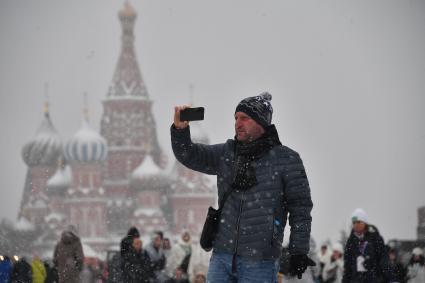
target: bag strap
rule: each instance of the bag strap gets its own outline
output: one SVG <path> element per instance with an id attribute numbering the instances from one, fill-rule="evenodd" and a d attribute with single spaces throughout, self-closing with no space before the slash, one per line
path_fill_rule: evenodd
<path id="1" fill-rule="evenodd" d="M 224 193 L 223 197 L 220 202 L 219 205 L 219 206 L 218 210 L 221 211 L 223 207 L 225 202 L 231 193 L 234 191 L 235 187 L 233 186 L 232 185 L 232 189 L 227 191 L 227 192 Z"/>

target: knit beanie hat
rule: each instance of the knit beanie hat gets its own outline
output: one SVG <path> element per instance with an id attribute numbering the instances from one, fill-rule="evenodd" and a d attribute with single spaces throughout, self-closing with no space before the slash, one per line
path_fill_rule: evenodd
<path id="1" fill-rule="evenodd" d="M 246 114 L 259 124 L 264 128 L 266 128 L 271 125 L 273 110 L 271 103 L 272 96 L 269 92 L 264 92 L 260 94 L 260 95 L 243 99 L 237 106 L 235 112 L 242 112 Z"/>
<path id="2" fill-rule="evenodd" d="M 352 221 L 360 221 L 366 223 L 368 223 L 367 215 L 365 211 L 363 209 L 359 208 L 356 208 L 352 214 Z"/>
<path id="3" fill-rule="evenodd" d="M 418 256 L 422 256 L 423 254 L 423 250 L 419 247 L 415 247 L 412 252 L 412 254 Z"/>
<path id="4" fill-rule="evenodd" d="M 140 236 L 140 234 L 137 228 L 133 226 L 134 227 L 132 227 L 128 230 L 127 235 L 129 237 L 135 238 L 139 238 Z"/>

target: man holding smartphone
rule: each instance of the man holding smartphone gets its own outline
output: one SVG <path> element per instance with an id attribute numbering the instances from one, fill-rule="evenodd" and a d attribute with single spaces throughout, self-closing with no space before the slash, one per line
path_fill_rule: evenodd
<path id="1" fill-rule="evenodd" d="M 271 124 L 273 109 L 270 102 L 272 97 L 267 91 L 257 96 L 245 98 L 237 105 L 234 116 L 235 120 L 235 138 L 220 144 L 212 145 L 196 144 L 191 141 L 189 122 L 180 120 L 180 114 L 187 106 L 175 106 L 174 122 L 171 128 L 171 139 L 173 151 L 177 159 L 188 168 L 207 174 L 216 175 L 219 201 L 226 192 L 231 192 L 223 206 L 217 235 L 213 244 L 213 251 L 207 276 L 207 282 L 277 282 L 278 265 L 286 222 L 289 214 L 289 223 L 291 227 L 289 246 L 291 275 L 301 277 L 307 267 L 315 263 L 306 256 L 309 250 L 312 204 L 309 185 L 302 161 L 296 152 L 281 144 L 275 126 Z"/>

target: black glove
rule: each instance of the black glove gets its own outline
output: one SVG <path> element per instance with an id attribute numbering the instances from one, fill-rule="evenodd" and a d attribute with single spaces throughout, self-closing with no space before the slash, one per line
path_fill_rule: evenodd
<path id="1" fill-rule="evenodd" d="M 308 266 L 315 266 L 316 264 L 315 262 L 306 255 L 291 255 L 290 260 L 290 275 L 293 276 L 297 275 L 299 280 L 300 279 L 302 278 L 302 274 L 304 273 Z"/>

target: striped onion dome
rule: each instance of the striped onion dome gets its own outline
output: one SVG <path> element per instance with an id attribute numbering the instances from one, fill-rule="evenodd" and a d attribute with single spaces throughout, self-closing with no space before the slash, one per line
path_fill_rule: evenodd
<path id="1" fill-rule="evenodd" d="M 51 121 L 49 116 L 49 112 L 46 111 L 42 122 L 34 138 L 24 145 L 22 151 L 22 155 L 23 159 L 28 166 L 42 165 L 47 166 L 55 166 L 61 156 L 62 152 L 62 143 L 61 139 Z"/>
<path id="2" fill-rule="evenodd" d="M 74 161 L 81 162 L 100 162 L 105 160 L 107 156 L 107 142 L 102 136 L 92 129 L 86 120 L 83 120 L 83 124 L 81 128 L 66 144 L 64 151 L 65 158 L 70 162 Z"/>

